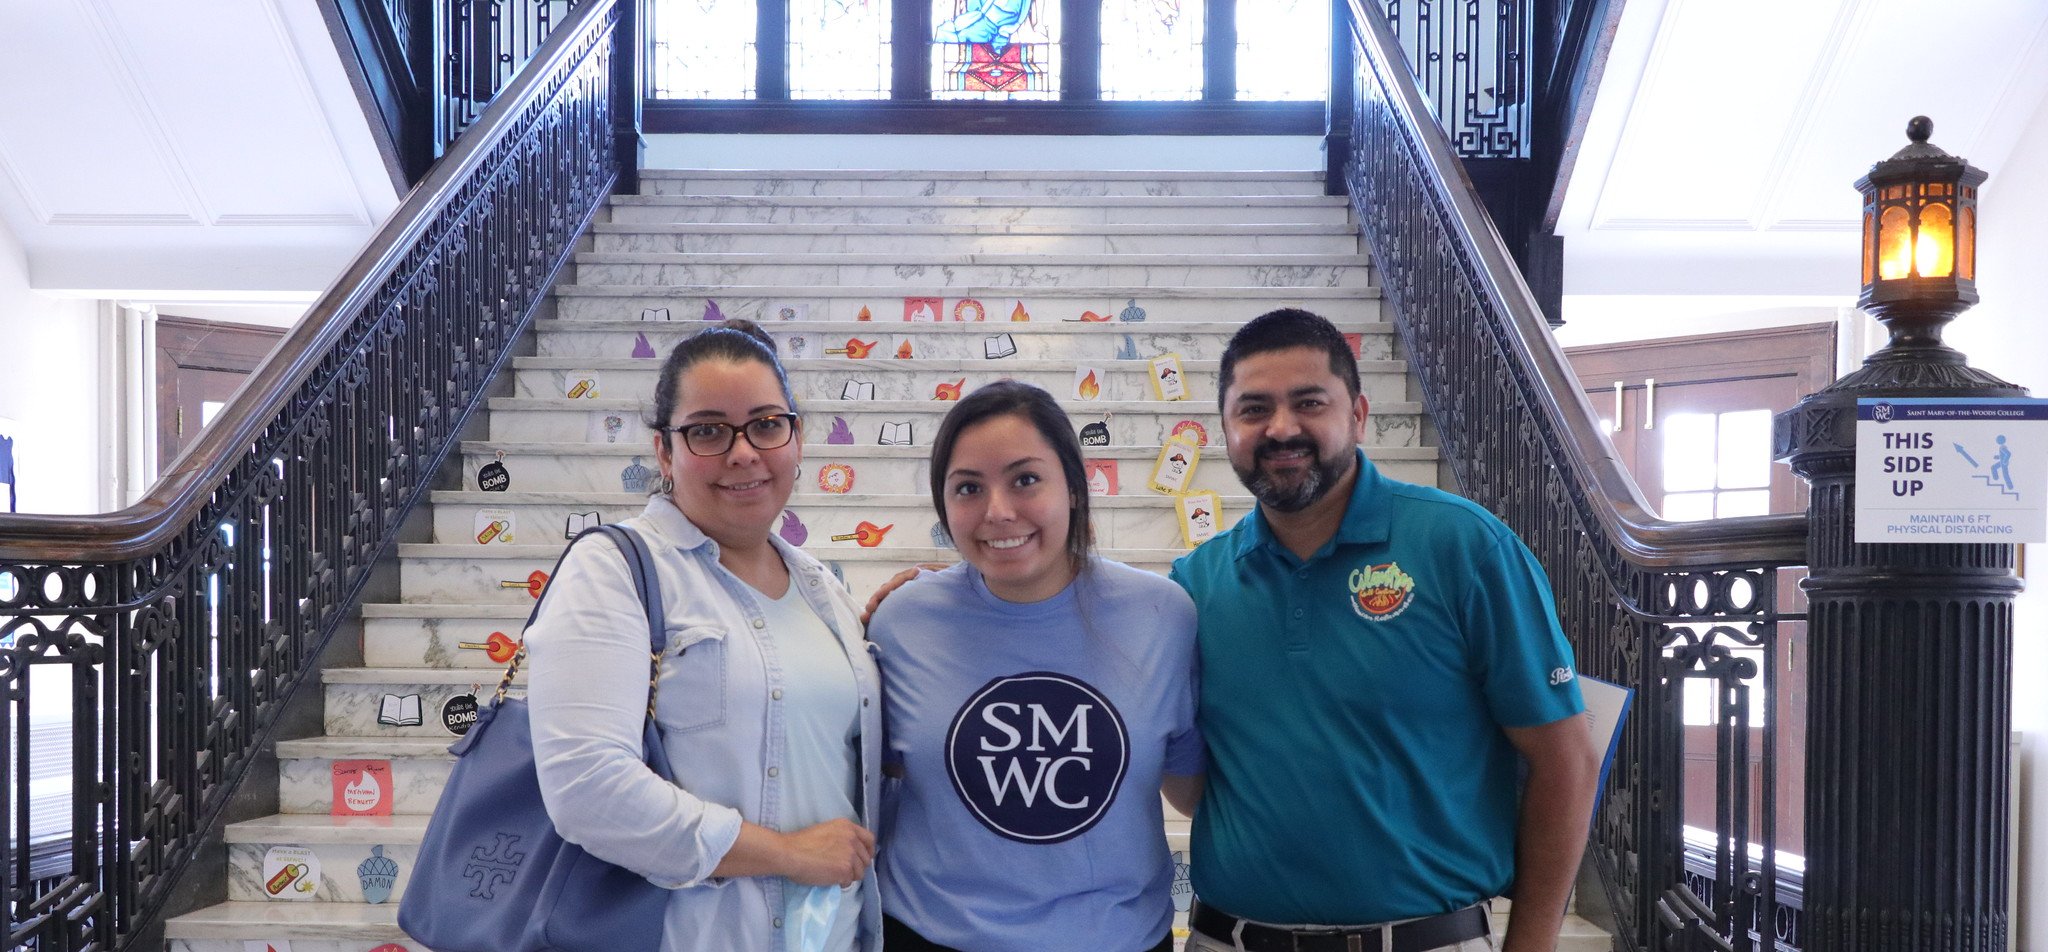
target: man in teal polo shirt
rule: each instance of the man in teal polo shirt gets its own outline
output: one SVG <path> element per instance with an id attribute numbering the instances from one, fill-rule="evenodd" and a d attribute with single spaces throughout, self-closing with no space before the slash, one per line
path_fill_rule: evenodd
<path id="1" fill-rule="evenodd" d="M 1512 890 L 1506 952 L 1552 951 L 1585 841 L 1598 767 L 1565 641 L 1542 569 L 1511 531 L 1483 508 L 1446 492 L 1387 479 L 1358 450 L 1368 415 L 1353 356 L 1339 331 L 1317 315 L 1288 308 L 1253 319 L 1232 338 L 1221 361 L 1220 402 L 1230 461 L 1259 506 L 1235 526 L 1176 562 L 1172 574 L 1197 603 L 1202 674 L 1199 716 L 1211 757 L 1206 791 L 1192 829 L 1193 882 L 1197 896 L 1190 951 L 1490 949 L 1484 901 Z"/>

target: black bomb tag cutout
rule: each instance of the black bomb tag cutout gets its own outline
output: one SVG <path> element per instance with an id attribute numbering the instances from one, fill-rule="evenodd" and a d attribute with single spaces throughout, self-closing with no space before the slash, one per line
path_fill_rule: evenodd
<path id="1" fill-rule="evenodd" d="M 479 703 L 473 694 L 459 694 L 450 698 L 444 705 L 441 712 L 442 726 L 450 733 L 457 736 L 466 735 L 476 723 L 479 715 Z"/>
<path id="2" fill-rule="evenodd" d="M 1080 443 L 1084 446 L 1094 447 L 1110 445 L 1110 436 L 1106 423 L 1102 422 L 1095 422 L 1084 425 L 1080 433 Z"/>
<path id="3" fill-rule="evenodd" d="M 503 492 L 508 490 L 510 483 L 509 472 L 502 463 L 494 461 L 481 467 L 478 472 L 479 486 L 481 490 L 489 492 Z"/>
<path id="4" fill-rule="evenodd" d="M 1094 688 L 1065 674 L 1032 672 L 995 679 L 974 694 L 959 710 L 949 730 L 946 747 L 947 769 L 955 790 L 972 815 L 995 834 L 1020 842 L 1044 844 L 1061 842 L 1083 834 L 1106 815 L 1130 766 L 1128 732 L 1120 713 Z"/>

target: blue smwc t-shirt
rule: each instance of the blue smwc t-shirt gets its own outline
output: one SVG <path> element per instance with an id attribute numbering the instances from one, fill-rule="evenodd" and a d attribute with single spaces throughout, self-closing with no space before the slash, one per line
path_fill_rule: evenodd
<path id="1" fill-rule="evenodd" d="M 935 943 L 979 952 L 1135 952 L 1159 941 L 1169 930 L 1171 869 L 1163 832 L 1160 776 L 1204 772 L 1204 747 L 1194 723 L 1196 700 L 1195 616 L 1191 600 L 1171 580 L 1114 562 L 1094 558 L 1073 584 L 1046 602 L 1014 605 L 994 597 L 972 566 L 961 564 L 904 586 L 877 611 L 869 630 L 883 670 L 888 773 L 903 775 L 884 782 L 878 875 L 885 911 Z"/>

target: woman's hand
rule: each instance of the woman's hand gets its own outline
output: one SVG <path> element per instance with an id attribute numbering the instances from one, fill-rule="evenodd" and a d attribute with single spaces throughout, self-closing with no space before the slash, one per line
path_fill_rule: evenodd
<path id="1" fill-rule="evenodd" d="M 848 819 L 840 818 L 808 827 L 783 835 L 782 849 L 786 853 L 782 875 L 800 884 L 816 886 L 829 885 L 850 886 L 863 877 L 874 856 L 876 842 L 872 832 Z"/>
<path id="2" fill-rule="evenodd" d="M 930 571 L 936 572 L 948 567 L 946 563 L 928 562 L 901 571 L 882 584 L 871 596 L 862 611 L 859 622 L 864 626 L 869 623 L 874 612 L 888 595 L 923 572 Z"/>

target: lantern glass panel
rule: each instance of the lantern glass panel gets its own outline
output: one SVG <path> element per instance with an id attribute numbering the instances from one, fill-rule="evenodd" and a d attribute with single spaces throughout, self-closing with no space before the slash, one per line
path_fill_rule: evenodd
<path id="1" fill-rule="evenodd" d="M 1922 208 L 1914 250 L 1914 271 L 1918 277 L 1950 277 L 1954 270 L 1955 239 L 1952 213 L 1946 204 L 1932 203 Z"/>
<path id="2" fill-rule="evenodd" d="M 1976 218 L 1974 206 L 1965 206 L 1961 211 L 1961 215 L 1957 238 L 1957 267 L 1958 275 L 1961 279 L 1974 281 L 1974 238 L 1976 227 Z"/>
<path id="3" fill-rule="evenodd" d="M 1876 257 L 1875 253 L 1878 229 L 1874 205 L 1865 205 L 1863 217 L 1863 243 L 1861 284 L 1867 286 L 1872 283 Z"/>
<path id="4" fill-rule="evenodd" d="M 1893 280 L 1905 278 L 1910 273 L 1912 261 L 1912 238 L 1908 211 L 1900 206 L 1885 208 L 1880 219 L 1878 261 L 1878 276 L 1880 280 Z"/>

